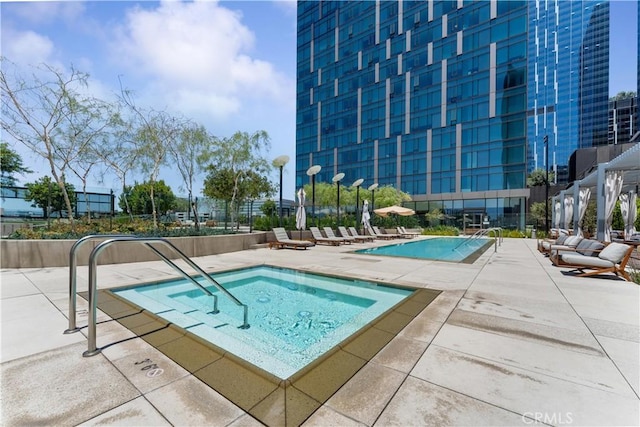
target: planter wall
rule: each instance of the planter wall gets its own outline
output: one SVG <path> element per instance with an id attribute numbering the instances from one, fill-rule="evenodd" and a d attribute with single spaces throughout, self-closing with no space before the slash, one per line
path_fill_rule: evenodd
<path id="1" fill-rule="evenodd" d="M 5 268 L 37 268 L 69 266 L 69 252 L 76 240 L 14 240 L 0 239 L 0 267 Z M 269 240 L 273 240 L 273 233 L 255 232 L 257 233 L 214 236 L 205 236 L 166 238 L 188 257 L 196 257 L 245 250 L 267 242 L 269 234 Z M 109 247 L 101 253 L 98 260 L 99 264 L 116 264 L 159 260 L 160 258 L 141 243 L 117 243 Z M 77 252 L 77 265 L 87 265 L 89 256 L 94 247 L 105 239 L 86 242 Z M 157 244 L 157 248 L 171 259 L 176 259 L 169 248 Z"/>

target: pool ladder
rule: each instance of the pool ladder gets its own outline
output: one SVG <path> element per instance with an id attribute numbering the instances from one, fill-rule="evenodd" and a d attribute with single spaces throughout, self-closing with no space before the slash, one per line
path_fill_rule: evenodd
<path id="1" fill-rule="evenodd" d="M 451 251 L 457 251 L 459 247 L 463 246 L 473 240 L 476 240 L 483 237 L 487 237 L 490 232 L 494 232 L 494 252 L 497 252 L 497 248 L 498 244 L 501 246 L 503 239 L 503 229 L 500 227 L 491 227 L 493 228 L 482 229 L 477 231 L 472 235 L 466 238 Z"/>
<path id="2" fill-rule="evenodd" d="M 213 297 L 214 303 L 213 309 L 210 314 L 218 314 L 218 296 L 213 294 L 156 248 L 151 243 L 159 243 L 168 247 L 192 268 L 222 293 L 237 305 L 243 307 L 243 324 L 238 328 L 247 330 L 250 326 L 248 320 L 248 306 L 242 303 L 187 256 L 170 242 L 162 238 L 143 238 L 127 235 L 88 235 L 76 241 L 70 250 L 69 275 L 69 328 L 63 332 L 68 334 L 77 332 L 81 329 L 76 326 L 76 313 L 77 267 L 76 251 L 85 243 L 92 240 L 108 238 L 93 249 L 89 258 L 89 297 L 88 349 L 82 356 L 89 357 L 97 354 L 101 351 L 96 345 L 97 282 L 97 261 L 100 254 L 103 250 L 115 243 L 134 243 L 143 244 L 162 259 L 166 263 L 201 290 L 207 295 Z"/>

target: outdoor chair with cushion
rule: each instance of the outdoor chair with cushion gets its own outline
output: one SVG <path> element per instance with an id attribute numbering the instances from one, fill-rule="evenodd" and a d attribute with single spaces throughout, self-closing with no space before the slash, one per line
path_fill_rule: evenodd
<path id="1" fill-rule="evenodd" d="M 548 253 L 550 249 L 550 246 L 554 244 L 560 245 L 564 243 L 568 237 L 571 237 L 567 234 L 562 234 L 555 239 L 548 239 L 538 240 L 538 250 L 543 253 Z"/>
<path id="2" fill-rule="evenodd" d="M 355 238 L 350 236 L 348 237 L 340 236 L 336 236 L 333 231 L 334 230 L 330 227 L 323 227 L 323 228 L 325 235 L 329 238 L 333 238 L 340 239 L 344 242 L 342 243 L 350 244 L 354 242 Z"/>
<path id="3" fill-rule="evenodd" d="M 376 238 L 386 240 L 390 240 L 395 238 L 395 236 L 387 234 L 383 234 L 378 231 L 377 233 L 374 228 L 370 226 L 369 226 L 365 228 L 367 229 L 366 230 L 369 234 L 370 235 L 375 237 Z"/>
<path id="4" fill-rule="evenodd" d="M 372 235 L 365 235 L 359 234 L 355 228 L 355 227 L 352 226 L 348 228 L 349 231 L 353 237 L 358 238 L 364 239 L 367 241 L 373 241 L 377 238 L 376 237 Z M 343 234 L 345 233 L 341 231 Z"/>
<path id="5" fill-rule="evenodd" d="M 555 250 L 575 248 L 584 238 L 577 236 L 569 236 L 560 243 L 556 243 L 545 246 L 545 250 L 542 252 L 548 255 Z"/>
<path id="6" fill-rule="evenodd" d="M 575 253 L 564 253 L 560 255 L 563 264 L 562 267 L 571 267 L 573 272 L 578 272 L 579 277 L 598 275 L 606 273 L 614 273 L 615 275 L 623 277 L 626 281 L 631 281 L 630 275 L 625 270 L 626 265 L 635 247 L 620 243 L 612 242 L 599 252 L 597 256 L 591 256 Z"/>
<path id="7" fill-rule="evenodd" d="M 409 234 L 414 236 L 418 236 L 421 235 L 421 232 L 409 231 L 403 226 L 400 227 L 400 228 L 404 234 Z"/>
<path id="8" fill-rule="evenodd" d="M 314 242 L 318 244 L 324 244 L 337 246 L 345 242 L 343 239 L 324 237 L 320 231 L 318 227 L 310 227 L 309 230 L 311 231 Z"/>
<path id="9" fill-rule="evenodd" d="M 373 240 L 373 238 L 369 239 L 371 236 L 353 236 L 348 233 L 347 229 L 343 226 L 339 226 L 337 229 L 340 236 L 344 238 L 353 239 L 351 240 L 357 243 L 363 243 L 368 241 Z"/>
<path id="10" fill-rule="evenodd" d="M 560 255 L 571 253 L 575 253 L 587 256 L 595 256 L 597 257 L 601 250 L 605 248 L 605 244 L 593 239 L 582 239 L 575 248 L 565 247 L 567 248 L 555 249 L 548 254 L 550 259 L 554 265 L 559 266 L 565 265 L 564 264 Z"/>
<path id="11" fill-rule="evenodd" d="M 314 245 L 312 242 L 304 240 L 296 240 L 290 239 L 285 229 L 280 227 L 273 228 L 273 230 L 276 240 L 277 241 L 269 242 L 269 249 L 274 248 L 274 247 L 278 249 L 283 248 L 298 249 L 300 248 L 305 249 Z"/>

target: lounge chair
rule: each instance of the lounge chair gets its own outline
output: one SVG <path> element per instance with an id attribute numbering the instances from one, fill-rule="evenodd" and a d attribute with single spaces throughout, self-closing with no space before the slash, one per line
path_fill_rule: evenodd
<path id="1" fill-rule="evenodd" d="M 548 254 L 554 250 L 571 248 L 575 248 L 582 239 L 581 237 L 568 235 L 561 235 L 555 242 L 549 241 L 544 241 L 539 245 L 538 249 L 544 254 Z"/>
<path id="2" fill-rule="evenodd" d="M 334 230 L 330 227 L 323 227 L 324 232 L 327 237 L 329 238 L 333 238 L 340 239 L 346 244 L 352 244 L 356 239 L 350 236 L 346 237 L 342 236 L 336 236 L 333 231 Z"/>
<path id="3" fill-rule="evenodd" d="M 312 242 L 304 240 L 296 240 L 290 239 L 285 229 L 280 227 L 273 228 L 273 230 L 276 240 L 277 241 L 269 242 L 269 248 L 271 249 L 275 247 L 278 249 L 283 248 L 300 249 L 298 248 L 306 249 L 310 247 L 315 245 Z"/>
<path id="4" fill-rule="evenodd" d="M 625 270 L 626 265 L 635 247 L 620 243 L 612 242 L 599 252 L 597 256 L 588 256 L 576 253 L 562 253 L 560 257 L 563 263 L 562 267 L 571 267 L 573 272 L 578 272 L 579 277 L 598 275 L 606 273 L 614 273 L 615 275 L 623 277 L 626 281 L 631 281 L 630 275 Z"/>
<path id="5" fill-rule="evenodd" d="M 367 232 L 371 235 L 379 239 L 388 240 L 389 240 L 396 238 L 392 235 L 388 234 L 383 234 L 375 231 L 374 227 L 369 226 L 368 228 L 367 226 Z"/>
<path id="6" fill-rule="evenodd" d="M 393 238 L 399 238 L 403 237 L 398 234 L 394 233 L 387 233 L 385 229 L 385 232 L 381 232 L 379 228 L 375 226 L 372 226 L 372 227 L 374 231 L 377 235 L 390 236 Z"/>
<path id="7" fill-rule="evenodd" d="M 347 238 L 351 238 L 356 242 L 360 242 L 365 243 L 363 242 L 373 241 L 375 238 L 372 236 L 366 236 L 349 234 L 348 230 L 343 226 L 339 226 L 338 229 L 338 233 L 343 237 Z"/>
<path id="8" fill-rule="evenodd" d="M 414 232 L 406 230 L 407 229 L 403 226 L 400 227 L 400 228 L 405 234 L 409 234 L 414 236 L 418 236 L 422 234 L 421 232 Z"/>
<path id="9" fill-rule="evenodd" d="M 560 255 L 573 253 L 574 254 L 579 254 L 587 256 L 597 256 L 606 246 L 602 243 L 593 239 L 582 239 L 575 248 L 565 247 L 550 251 L 549 256 L 552 263 L 557 266 L 561 266 L 565 265 Z"/>
<path id="10" fill-rule="evenodd" d="M 403 228 L 399 226 L 396 227 L 397 233 L 400 237 L 405 238 L 411 239 L 415 237 L 416 235 L 413 233 L 409 233 L 403 230 Z"/>
<path id="11" fill-rule="evenodd" d="M 359 234 L 355 228 L 355 227 L 352 226 L 348 228 L 348 230 L 352 236 L 358 238 L 366 239 L 366 241 L 373 241 L 377 238 L 375 236 L 371 235 L 363 235 Z"/>
<path id="12" fill-rule="evenodd" d="M 312 238 L 316 244 L 324 244 L 337 246 L 345 242 L 343 239 L 324 237 L 320 231 L 318 227 L 309 227 L 312 234 Z"/>

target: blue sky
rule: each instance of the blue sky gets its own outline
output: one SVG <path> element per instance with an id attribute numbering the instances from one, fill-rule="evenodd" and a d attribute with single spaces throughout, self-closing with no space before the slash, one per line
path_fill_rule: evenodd
<path id="1" fill-rule="evenodd" d="M 247 131 L 266 130 L 272 138 L 272 158 L 286 153 L 291 159 L 284 172 L 284 197 L 294 199 L 296 39 L 296 16 L 295 1 L 209 1 L 196 2 L 106 1 L 80 2 L 0 2 L 2 55 L 19 65 L 46 63 L 65 70 L 72 66 L 91 75 L 90 89 L 103 98 L 110 99 L 119 89 L 119 78 L 126 87 L 134 91 L 140 104 L 181 114 L 205 125 L 210 132 L 220 137 L 230 136 L 236 130 Z M 636 90 L 637 26 L 636 1 L 612 1 L 611 68 L 610 95 L 626 90 Z M 15 146 L 34 172 L 21 181 L 31 182 L 47 173 L 46 165 L 21 147 Z M 179 172 L 166 168 L 161 175 L 177 194 L 181 194 Z M 101 182 L 96 178 L 92 187 L 119 189 L 120 183 L 110 179 Z"/>

